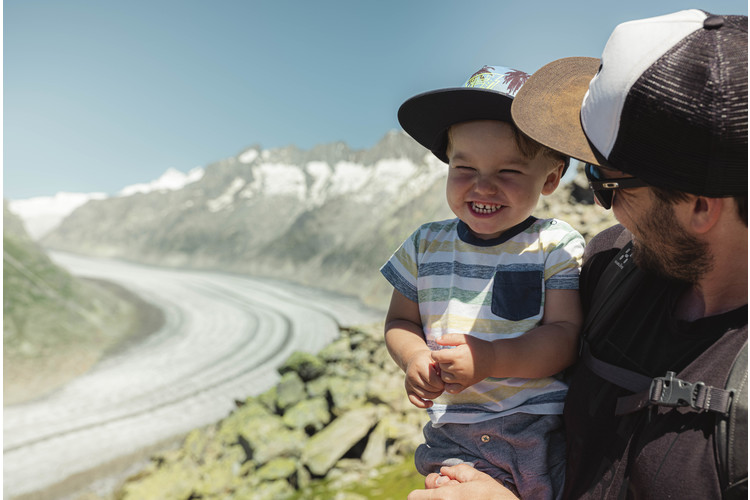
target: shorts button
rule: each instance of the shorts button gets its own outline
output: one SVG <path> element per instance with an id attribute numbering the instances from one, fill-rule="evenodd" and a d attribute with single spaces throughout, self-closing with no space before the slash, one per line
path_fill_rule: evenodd
<path id="1" fill-rule="evenodd" d="M 485 434 L 481 436 L 481 441 L 484 443 L 486 443 L 490 441 L 490 436 Z"/>

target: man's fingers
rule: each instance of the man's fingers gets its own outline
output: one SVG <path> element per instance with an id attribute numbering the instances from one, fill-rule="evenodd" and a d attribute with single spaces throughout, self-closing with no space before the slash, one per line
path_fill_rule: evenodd
<path id="1" fill-rule="evenodd" d="M 430 489 L 437 487 L 437 479 L 444 477 L 439 474 L 435 473 L 431 473 L 426 476 L 424 481 L 425 485 L 425 488 Z"/>
<path id="2" fill-rule="evenodd" d="M 445 466 L 441 468 L 441 475 L 445 476 L 451 479 L 455 479 L 459 482 L 466 482 L 478 479 L 486 475 L 467 464 L 459 464 L 454 466 Z"/>
<path id="3" fill-rule="evenodd" d="M 425 488 L 432 489 L 447 485 L 451 483 L 457 484 L 458 482 L 446 476 L 441 475 L 436 473 L 430 473 L 425 479 Z"/>

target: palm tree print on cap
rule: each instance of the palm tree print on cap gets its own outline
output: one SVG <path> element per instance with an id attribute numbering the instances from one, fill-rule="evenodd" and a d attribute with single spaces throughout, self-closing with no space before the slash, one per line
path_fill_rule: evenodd
<path id="1" fill-rule="evenodd" d="M 515 95 L 530 75 L 525 72 L 505 67 L 498 67 L 485 65 L 478 71 L 472 75 L 463 87 L 469 87 L 480 88 L 502 92 L 511 95 Z"/>

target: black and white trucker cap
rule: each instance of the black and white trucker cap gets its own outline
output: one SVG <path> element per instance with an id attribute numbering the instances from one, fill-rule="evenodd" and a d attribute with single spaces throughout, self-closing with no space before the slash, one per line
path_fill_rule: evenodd
<path id="1" fill-rule="evenodd" d="M 522 131 L 540 143 L 586 162 L 609 166 L 637 177 L 652 185 L 707 196 L 729 196 L 747 194 L 747 110 L 747 16 L 715 15 L 699 10 L 686 10 L 667 15 L 624 23 L 616 27 L 606 45 L 601 58 L 566 58 L 548 64 L 532 75 L 518 92 L 512 104 L 512 118 Z"/>

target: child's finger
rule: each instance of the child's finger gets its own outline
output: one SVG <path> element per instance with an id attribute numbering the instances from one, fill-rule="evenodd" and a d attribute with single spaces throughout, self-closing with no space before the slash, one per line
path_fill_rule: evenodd
<path id="1" fill-rule="evenodd" d="M 443 346 L 454 346 L 463 345 L 468 343 L 468 339 L 466 334 L 447 334 L 440 337 L 436 340 L 436 343 Z"/>
<path id="2" fill-rule="evenodd" d="M 445 385 L 445 392 L 446 392 L 450 394 L 457 394 L 464 390 L 465 388 L 463 385 L 459 384 L 452 383 L 448 383 L 446 384 Z"/>
<path id="3" fill-rule="evenodd" d="M 420 398 L 411 392 L 409 395 L 408 393 L 408 398 L 411 403 L 418 408 L 425 409 L 429 408 L 433 406 L 433 402 L 429 400 L 425 400 Z"/>
<path id="4" fill-rule="evenodd" d="M 460 349 L 444 349 L 442 350 L 432 351 L 431 354 L 433 360 L 439 367 L 442 370 L 446 369 L 446 366 L 449 366 L 457 360 L 464 352 Z"/>

